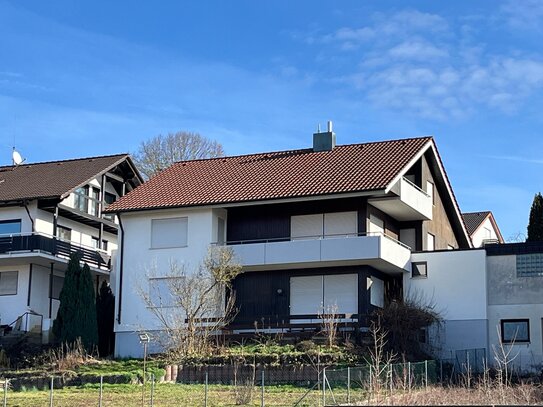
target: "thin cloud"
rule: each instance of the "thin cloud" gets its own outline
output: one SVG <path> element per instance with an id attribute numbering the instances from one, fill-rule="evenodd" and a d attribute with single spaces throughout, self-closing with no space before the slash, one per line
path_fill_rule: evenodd
<path id="1" fill-rule="evenodd" d="M 483 155 L 483 157 L 498 160 L 521 162 L 525 163 L 543 165 L 543 160 L 541 159 L 537 159 L 526 157 L 510 155 Z"/>

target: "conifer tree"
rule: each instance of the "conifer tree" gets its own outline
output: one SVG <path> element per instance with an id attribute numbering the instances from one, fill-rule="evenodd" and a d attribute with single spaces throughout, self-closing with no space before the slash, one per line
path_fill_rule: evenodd
<path id="1" fill-rule="evenodd" d="M 80 255 L 77 253 L 73 253 L 70 258 L 65 275 L 63 286 L 59 296 L 60 304 L 56 318 L 53 324 L 53 333 L 58 341 L 62 343 L 66 342 L 71 343 L 75 341 L 78 335 L 77 319 L 78 317 L 77 313 L 78 303 L 78 283 L 80 271 Z"/>
<path id="2" fill-rule="evenodd" d="M 80 303 L 78 309 L 80 328 L 80 336 L 83 344 L 86 349 L 91 349 L 98 344 L 98 335 L 96 309 L 95 295 L 94 288 L 89 266 L 85 263 L 80 273 L 79 290 L 79 297 Z"/>
<path id="3" fill-rule="evenodd" d="M 98 330 L 98 344 L 99 354 L 102 356 L 108 356 L 114 351 L 114 310 L 115 306 L 114 302 L 115 300 L 111 289 L 108 283 L 105 280 L 101 285 L 97 298 L 96 303 Z"/>
<path id="4" fill-rule="evenodd" d="M 66 272 L 62 289 L 59 298 L 60 304 L 56 319 L 53 324 L 53 333 L 57 341 L 70 344 L 81 338 L 82 343 L 86 349 L 90 350 L 98 342 L 97 333 L 96 307 L 94 289 L 89 267 L 86 263 L 81 269 L 80 262 L 81 257 L 79 253 L 73 253 L 70 258 Z"/>
<path id="5" fill-rule="evenodd" d="M 527 229 L 527 241 L 543 241 L 543 196 L 539 193 L 535 195 L 530 212 L 528 228 Z"/>

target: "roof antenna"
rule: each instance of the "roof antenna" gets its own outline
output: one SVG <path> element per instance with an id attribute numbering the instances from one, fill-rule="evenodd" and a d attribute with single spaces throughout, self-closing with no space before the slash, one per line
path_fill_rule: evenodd
<path id="1" fill-rule="evenodd" d="M 22 164 L 26 159 L 23 159 L 20 153 L 13 147 L 12 154 L 12 161 L 14 166 L 18 166 Z"/>
<path id="2" fill-rule="evenodd" d="M 317 133 L 320 133 L 321 131 L 321 129 L 320 122 L 317 126 Z"/>

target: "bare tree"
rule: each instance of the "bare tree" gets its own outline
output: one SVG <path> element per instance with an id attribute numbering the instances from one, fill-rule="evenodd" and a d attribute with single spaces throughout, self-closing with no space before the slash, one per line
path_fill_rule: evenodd
<path id="1" fill-rule="evenodd" d="M 216 141 L 207 138 L 197 133 L 182 131 L 174 133 L 169 133 L 166 135 L 159 135 L 141 143 L 139 149 L 134 155 L 134 159 L 140 171 L 145 177 L 149 178 L 166 169 L 174 163 L 179 161 L 208 158 L 224 156 L 224 151 L 222 145 Z"/>
<path id="2" fill-rule="evenodd" d="M 232 250 L 224 247 L 212 247 L 198 269 L 192 272 L 172 261 L 166 277 L 156 277 L 156 270 L 151 270 L 147 276 L 149 282 L 147 290 L 144 283 L 136 288 L 141 298 L 158 321 L 160 333 L 154 338 L 159 344 L 173 352 L 177 356 L 184 356 L 209 353 L 212 347 L 212 337 L 220 332 L 232 319 L 235 315 L 235 298 L 232 288 L 232 281 L 241 271 L 241 266 L 234 261 L 234 255 Z"/>

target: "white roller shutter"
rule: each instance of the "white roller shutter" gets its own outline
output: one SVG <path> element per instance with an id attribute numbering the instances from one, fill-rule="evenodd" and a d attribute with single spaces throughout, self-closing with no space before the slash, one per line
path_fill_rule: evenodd
<path id="1" fill-rule="evenodd" d="M 352 236 L 356 236 L 358 231 L 358 217 L 356 211 L 349 211 L 351 212 L 346 212 L 326 213 L 324 216 L 324 232 L 325 236 L 345 236 L 349 235 Z"/>
<path id="2" fill-rule="evenodd" d="M 290 277 L 290 315 L 318 314 L 322 310 L 323 292 L 323 276 L 304 276 L 302 277 Z"/>
<path id="3" fill-rule="evenodd" d="M 316 238 L 322 237 L 323 233 L 323 214 L 314 214 L 310 215 L 291 216 L 291 239 Z"/>
<path id="4" fill-rule="evenodd" d="M 324 298 L 325 312 L 331 311 L 333 306 L 337 307 L 334 313 L 341 314 L 358 314 L 358 274 L 343 274 L 341 275 L 324 275 Z"/>

